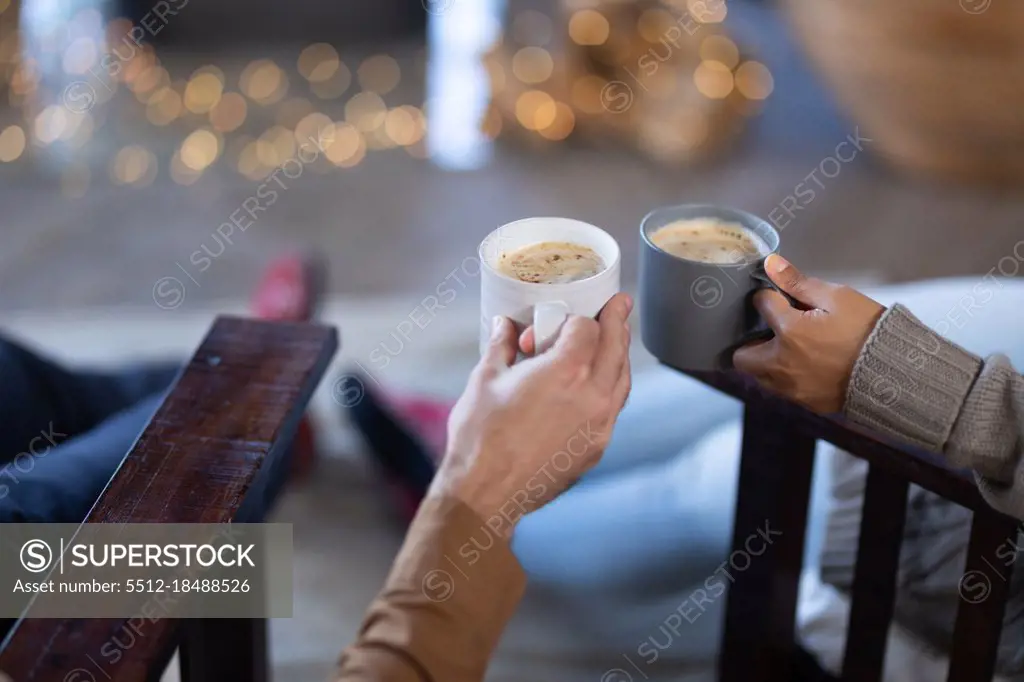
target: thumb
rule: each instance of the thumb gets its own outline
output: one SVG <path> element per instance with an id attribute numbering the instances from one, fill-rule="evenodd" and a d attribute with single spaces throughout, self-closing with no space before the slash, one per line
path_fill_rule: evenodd
<path id="1" fill-rule="evenodd" d="M 489 343 L 483 358 L 484 363 L 498 369 L 506 369 L 513 363 L 517 355 L 518 343 L 515 327 L 509 319 L 503 316 L 496 316 L 493 321 L 492 332 Z"/>
<path id="2" fill-rule="evenodd" d="M 773 282 L 785 292 L 807 306 L 820 309 L 828 309 L 831 298 L 831 285 L 823 280 L 805 275 L 778 254 L 772 254 L 765 260 L 765 270 Z"/>

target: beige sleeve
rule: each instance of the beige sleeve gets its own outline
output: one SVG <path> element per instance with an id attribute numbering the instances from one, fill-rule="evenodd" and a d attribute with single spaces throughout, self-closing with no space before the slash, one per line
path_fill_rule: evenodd
<path id="1" fill-rule="evenodd" d="M 851 420 L 930 450 L 943 453 L 953 467 L 973 469 L 981 493 L 993 508 L 1024 520 L 1024 465 L 1021 454 L 1024 447 L 1024 380 L 1005 356 L 997 354 L 983 360 L 936 334 L 898 303 L 883 314 L 862 350 L 852 373 L 844 411 Z"/>

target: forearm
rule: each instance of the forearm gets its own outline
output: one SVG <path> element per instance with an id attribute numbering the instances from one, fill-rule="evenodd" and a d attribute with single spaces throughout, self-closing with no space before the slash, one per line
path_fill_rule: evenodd
<path id="1" fill-rule="evenodd" d="M 1024 473 L 1021 452 L 1024 441 L 1024 380 L 1004 356 L 996 355 L 984 360 L 953 344 L 925 326 L 899 304 L 883 315 L 866 343 L 853 370 L 844 411 L 854 421 L 944 455 L 953 466 L 972 468 L 985 499 L 999 510 L 1024 519 Z"/>
<path id="2" fill-rule="evenodd" d="M 483 679 L 490 657 L 525 588 L 525 577 L 505 538 L 497 536 L 470 509 L 453 498 L 434 496 L 424 501 L 382 591 L 370 607 L 356 642 L 343 653 L 336 677 L 337 682 L 477 682 Z"/>

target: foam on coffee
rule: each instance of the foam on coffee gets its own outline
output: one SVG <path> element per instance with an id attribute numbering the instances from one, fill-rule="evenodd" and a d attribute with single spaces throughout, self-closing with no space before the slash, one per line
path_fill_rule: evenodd
<path id="1" fill-rule="evenodd" d="M 760 237 L 738 223 L 722 221 L 714 218 L 697 218 L 676 221 L 659 229 L 650 236 L 651 241 L 661 249 L 677 257 L 699 262 L 722 265 L 728 265 L 746 263 L 765 257 L 771 251 Z"/>
<path id="2" fill-rule="evenodd" d="M 603 271 L 607 267 L 600 255 L 588 247 L 570 242 L 547 241 L 524 246 L 518 249 L 500 253 L 497 264 L 497 270 L 507 277 L 530 283 L 557 284 L 573 282 L 593 277 Z"/>

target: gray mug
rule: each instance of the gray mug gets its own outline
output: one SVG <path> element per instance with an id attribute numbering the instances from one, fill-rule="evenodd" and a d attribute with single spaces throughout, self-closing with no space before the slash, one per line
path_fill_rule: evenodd
<path id="1" fill-rule="evenodd" d="M 768 287 L 778 290 L 764 272 L 764 258 L 737 264 L 716 264 L 684 259 L 667 253 L 652 242 L 651 235 L 675 221 L 698 218 L 713 218 L 742 225 L 760 238 L 768 248 L 765 256 L 779 251 L 780 237 L 776 229 L 767 222 L 747 212 L 722 206 L 693 204 L 658 209 L 645 216 L 640 228 L 640 292 L 641 335 L 644 346 L 661 362 L 676 369 L 691 371 L 706 371 L 732 369 L 732 351 L 747 343 L 772 337 L 772 332 L 764 325 L 752 303 L 752 295 L 760 289 Z M 791 304 L 797 304 L 787 296 Z"/>

